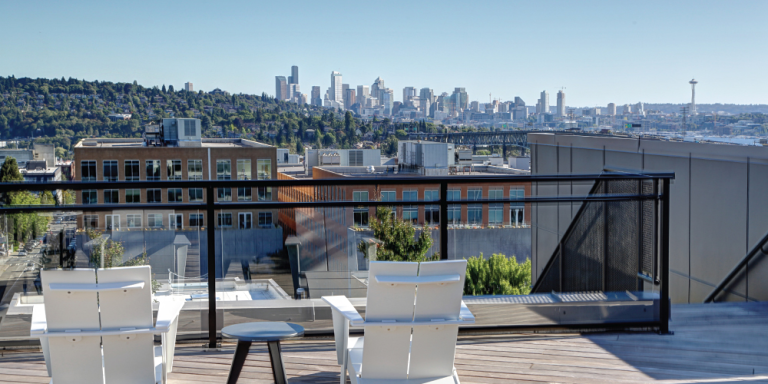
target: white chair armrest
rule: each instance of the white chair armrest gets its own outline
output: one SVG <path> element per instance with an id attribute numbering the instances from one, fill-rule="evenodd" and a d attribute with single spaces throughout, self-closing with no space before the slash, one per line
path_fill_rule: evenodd
<path id="1" fill-rule="evenodd" d="M 358 326 L 364 324 L 364 320 L 351 303 L 346 296 L 323 296 L 322 300 L 329 304 L 333 310 L 340 314 L 350 322 L 352 326 Z"/>
<path id="2" fill-rule="evenodd" d="M 175 300 L 173 301 L 165 301 L 161 302 L 158 311 L 155 328 L 158 333 L 164 333 L 169 331 L 174 321 L 176 321 L 185 302 Z"/>
<path id="3" fill-rule="evenodd" d="M 463 322 L 469 323 L 473 323 L 475 322 L 475 318 L 474 316 L 466 305 L 464 301 L 462 299 L 461 303 L 461 307 L 459 317 Z"/>
<path id="4" fill-rule="evenodd" d="M 33 336 L 45 334 L 47 330 L 47 323 L 44 304 L 37 304 L 33 306 L 32 320 L 31 321 L 30 336 Z"/>

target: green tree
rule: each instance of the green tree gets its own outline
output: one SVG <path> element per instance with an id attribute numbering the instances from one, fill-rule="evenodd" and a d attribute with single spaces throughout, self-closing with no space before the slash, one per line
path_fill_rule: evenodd
<path id="1" fill-rule="evenodd" d="M 5 160 L 3 164 L 0 168 L 0 182 L 19 182 L 24 180 L 24 179 L 19 170 L 17 162 L 15 158 L 8 156 Z M 3 198 L 3 202 L 6 204 L 11 204 L 15 196 L 19 194 L 19 192 L 8 192 Z"/>
<path id="2" fill-rule="evenodd" d="M 302 155 L 304 154 L 304 147 L 301 141 L 302 140 L 297 140 L 296 143 L 296 147 L 295 149 L 297 154 Z"/>
<path id="3" fill-rule="evenodd" d="M 396 155 L 398 150 L 398 140 L 394 135 L 390 135 L 384 143 L 383 143 L 382 147 L 382 151 L 383 151 L 385 155 L 392 157 Z"/>
<path id="4" fill-rule="evenodd" d="M 415 236 L 415 229 L 409 221 L 397 219 L 390 209 L 386 207 L 377 207 L 376 216 L 369 224 L 374 233 L 374 237 L 382 242 L 376 253 L 376 259 L 382 261 L 398 261 L 419 262 L 435 260 L 439 260 L 439 254 L 435 253 L 431 256 L 426 255 L 433 243 L 429 228 L 425 227 L 419 236 Z M 360 242 L 357 249 L 367 255 L 365 242 Z"/>
<path id="5" fill-rule="evenodd" d="M 520 265 L 514 256 L 509 258 L 502 254 L 493 254 L 490 259 L 485 259 L 481 252 L 479 257 L 470 257 L 467 261 L 467 268 L 464 291 L 464 295 L 526 295 L 530 293 L 531 281 L 531 262 L 529 258 Z"/>

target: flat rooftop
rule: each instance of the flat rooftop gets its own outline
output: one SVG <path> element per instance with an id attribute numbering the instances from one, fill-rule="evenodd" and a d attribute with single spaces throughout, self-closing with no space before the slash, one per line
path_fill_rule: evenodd
<path id="1" fill-rule="evenodd" d="M 653 332 L 531 333 L 496 335 L 479 332 L 459 337 L 456 351 L 455 366 L 462 383 L 535 383 L 548 382 L 571 383 L 644 383 L 653 382 L 676 383 L 768 383 L 768 335 L 765 328 L 765 320 L 768 315 L 768 302 L 692 304 L 673 305 L 670 328 L 675 334 L 661 336 Z M 333 340 L 327 337 L 306 337 L 299 340 L 281 342 L 283 359 L 290 382 L 339 384 L 339 368 Z M 177 343 L 173 371 L 168 374 L 168 383 L 179 384 L 185 383 L 224 382 L 231 365 L 235 344 L 224 342 L 221 351 L 203 352 L 199 341 L 191 344 Z M 48 378 L 42 352 L 28 349 L 8 349 L 0 356 L 1 382 L 48 383 Z M 268 352 L 265 343 L 254 343 L 239 379 L 244 383 L 269 383 L 273 380 Z"/>
<path id="2" fill-rule="evenodd" d="M 143 147 L 148 148 L 180 148 L 177 146 L 167 146 L 163 147 L 147 146 L 144 139 L 122 138 L 115 139 L 109 138 L 97 138 L 93 139 L 81 139 L 75 146 L 75 148 L 139 148 Z M 184 147 L 187 148 L 268 148 L 273 148 L 273 146 L 255 141 L 243 139 L 204 138 L 203 137 L 200 147 Z"/>
<path id="3" fill-rule="evenodd" d="M 403 169 L 398 171 L 398 167 L 389 165 L 385 166 L 374 166 L 374 172 L 370 172 L 368 167 L 362 166 L 315 166 L 314 168 L 332 172 L 344 177 L 430 177 L 429 173 L 426 175 L 419 170 Z M 470 166 L 455 166 L 456 172 L 451 174 L 448 168 L 445 168 L 445 175 L 440 176 L 447 177 L 480 176 L 524 175 L 530 175 L 530 171 L 512 168 L 507 168 L 494 166 L 478 165 Z"/>

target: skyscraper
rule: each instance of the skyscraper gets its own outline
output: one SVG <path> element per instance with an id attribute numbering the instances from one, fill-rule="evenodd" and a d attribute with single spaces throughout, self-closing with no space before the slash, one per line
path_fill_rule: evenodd
<path id="1" fill-rule="evenodd" d="M 311 104 L 315 106 L 322 106 L 322 99 L 320 95 L 320 86 L 314 86 L 312 87 L 311 96 Z"/>
<path id="2" fill-rule="evenodd" d="M 515 107 L 525 107 L 525 103 L 521 98 L 516 96 L 514 101 Z"/>
<path id="3" fill-rule="evenodd" d="M 331 75 L 331 85 L 329 97 L 330 100 L 335 101 L 339 103 L 343 103 L 342 80 L 342 74 L 338 72 L 333 71 Z"/>
<path id="4" fill-rule="evenodd" d="M 356 95 L 357 101 L 361 106 L 361 107 L 366 105 L 366 98 L 370 97 L 369 91 L 369 87 L 364 85 L 358 85 Z"/>
<path id="5" fill-rule="evenodd" d="M 295 84 L 288 84 L 288 97 L 291 101 L 298 102 L 296 98 L 299 98 L 301 93 L 299 85 L 294 83 Z"/>
<path id="6" fill-rule="evenodd" d="M 293 65 L 291 69 L 291 76 L 289 76 L 289 84 L 299 84 L 299 79 L 298 66 Z"/>
<path id="7" fill-rule="evenodd" d="M 635 106 L 635 113 L 641 115 L 645 115 L 644 106 L 645 105 L 641 102 L 638 102 Z"/>
<path id="8" fill-rule="evenodd" d="M 349 88 L 348 88 L 344 91 L 345 93 L 344 99 L 345 103 L 345 109 L 350 109 L 352 105 L 356 103 L 356 94 L 355 89 Z"/>
<path id="9" fill-rule="evenodd" d="M 288 99 L 288 87 L 286 79 L 284 76 L 276 76 L 276 89 L 275 98 L 278 100 L 284 100 Z"/>
<path id="10" fill-rule="evenodd" d="M 460 112 L 468 108 L 468 95 L 464 87 L 456 87 L 452 96 L 454 100 L 454 104 L 453 111 Z"/>
<path id="11" fill-rule="evenodd" d="M 403 98 L 402 100 L 403 104 L 407 104 L 412 98 L 416 96 L 416 90 L 414 87 L 408 86 L 403 89 Z"/>
<path id="12" fill-rule="evenodd" d="M 566 112 L 565 109 L 565 96 L 564 91 L 560 90 L 557 95 L 557 116 L 561 117 L 565 117 Z"/>
<path id="13" fill-rule="evenodd" d="M 540 113 L 549 113 L 549 95 L 547 91 L 542 91 L 540 95 L 540 99 L 541 111 Z"/>
<path id="14" fill-rule="evenodd" d="M 371 97 L 374 97 L 379 99 L 380 101 L 381 97 L 380 92 L 385 88 L 384 84 L 384 80 L 379 77 L 377 77 L 377 78 L 374 82 L 371 87 Z"/>
<path id="15" fill-rule="evenodd" d="M 349 84 L 342 84 L 342 102 L 344 106 L 345 109 L 348 109 L 350 105 L 354 103 L 354 101 L 351 101 L 347 99 L 347 92 L 350 88 Z"/>
<path id="16" fill-rule="evenodd" d="M 607 114 L 611 116 L 615 116 L 616 114 L 616 104 L 614 103 L 609 103 L 607 107 L 607 110 L 608 108 Z"/>
<path id="17" fill-rule="evenodd" d="M 185 91 L 190 92 L 194 92 L 193 89 L 193 84 L 190 82 L 186 82 L 185 85 Z"/>
<path id="18" fill-rule="evenodd" d="M 394 94 L 393 90 L 388 88 L 383 88 L 385 89 L 380 90 L 380 103 L 384 108 L 384 112 L 383 110 L 384 115 L 391 115 L 392 113 L 394 102 Z"/>
<path id="19" fill-rule="evenodd" d="M 420 104 L 419 109 L 426 114 L 430 114 L 430 107 L 432 103 L 434 103 L 435 99 L 433 90 L 428 88 L 421 88 L 419 96 L 420 100 Z"/>

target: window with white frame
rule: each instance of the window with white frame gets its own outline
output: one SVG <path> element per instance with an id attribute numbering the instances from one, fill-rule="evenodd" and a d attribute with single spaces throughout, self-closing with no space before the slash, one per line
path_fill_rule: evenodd
<path id="1" fill-rule="evenodd" d="M 85 160 L 81 162 L 81 181 L 97 181 L 97 168 L 96 170 L 97 165 L 95 160 Z"/>
<path id="2" fill-rule="evenodd" d="M 127 189 L 125 190 L 126 198 L 126 203 L 141 203 L 140 194 L 140 189 Z"/>
<path id="3" fill-rule="evenodd" d="M 98 215 L 83 215 L 84 225 L 85 229 L 97 229 L 98 227 Z"/>
<path id="4" fill-rule="evenodd" d="M 425 205 L 425 223 L 430 224 L 437 224 L 440 222 L 439 217 L 439 205 Z M 439 201 L 439 190 L 425 190 L 424 195 L 424 201 Z"/>
<path id="5" fill-rule="evenodd" d="M 181 203 L 183 202 L 182 189 L 180 188 L 168 188 L 167 192 L 168 200 L 169 203 Z"/>
<path id="6" fill-rule="evenodd" d="M 141 228 L 142 226 L 142 215 L 140 214 L 128 214 L 126 217 L 126 223 L 128 228 Z"/>
<path id="7" fill-rule="evenodd" d="M 271 228 L 273 224 L 272 217 L 272 213 L 270 212 L 259 212 L 259 227 L 264 228 Z"/>
<path id="8" fill-rule="evenodd" d="M 163 191 L 160 189 L 148 189 L 146 190 L 147 198 L 147 203 L 161 203 L 162 201 L 161 192 Z"/>
<path id="9" fill-rule="evenodd" d="M 203 171 L 202 160 L 197 159 L 193 160 L 188 160 L 188 180 L 203 180 Z"/>
<path id="10" fill-rule="evenodd" d="M 232 227 L 232 213 L 218 213 L 218 226 L 221 227 Z"/>
<path id="11" fill-rule="evenodd" d="M 104 160 L 103 163 L 103 175 L 104 181 L 118 181 L 118 160 Z"/>
<path id="12" fill-rule="evenodd" d="M 231 180 L 231 160 L 217 160 L 217 180 Z M 231 188 L 218 188 L 217 197 L 219 201 L 231 201 L 232 197 L 232 193 Z M 231 217 L 230 219 L 230 227 L 231 225 Z"/>
<path id="13" fill-rule="evenodd" d="M 192 202 L 202 202 L 203 200 L 203 188 L 189 188 L 188 192 L 189 194 L 189 201 Z"/>
<path id="14" fill-rule="evenodd" d="M 169 225 L 171 229 L 183 229 L 183 215 L 174 213 L 173 214 L 169 214 Z"/>
<path id="15" fill-rule="evenodd" d="M 271 169 L 271 159 L 257 159 L 257 176 L 258 180 L 267 180 L 272 178 Z M 261 201 L 272 201 L 272 187 L 258 187 L 258 199 Z"/>
<path id="16" fill-rule="evenodd" d="M 409 221 L 413 224 L 417 224 L 418 220 L 418 206 L 414 205 L 404 205 L 402 212 L 402 219 L 405 221 Z M 415 191 L 402 191 L 403 201 L 418 201 L 418 192 L 414 190 Z"/>
<path id="17" fill-rule="evenodd" d="M 97 195 L 97 190 L 83 190 L 82 193 L 82 204 L 98 204 Z"/>
<path id="18" fill-rule="evenodd" d="M 149 213 L 151 214 L 147 214 L 147 227 L 152 228 L 159 228 L 163 226 L 163 218 L 162 214 L 156 213 Z"/>
<path id="19" fill-rule="evenodd" d="M 124 164 L 125 180 L 128 181 L 140 181 L 140 164 L 139 160 L 125 160 Z"/>
<path id="20" fill-rule="evenodd" d="M 249 187 L 239 187 L 237 188 L 238 192 L 238 201 L 251 201 L 252 199 L 252 189 Z"/>
<path id="21" fill-rule="evenodd" d="M 515 226 L 524 226 L 524 216 L 525 204 L 521 202 L 520 203 L 514 202 L 510 204 L 510 225 Z M 510 190 L 510 200 L 520 199 L 524 199 L 524 188 L 516 188 Z"/>
<path id="22" fill-rule="evenodd" d="M 167 160 L 167 180 L 182 180 L 182 160 Z"/>
<path id="23" fill-rule="evenodd" d="M 367 227 L 369 222 L 369 211 L 368 207 L 364 206 L 355 206 L 353 210 L 353 222 L 355 226 L 362 227 Z M 369 201 L 369 191 L 353 191 L 353 201 L 360 202 L 365 202 Z"/>
<path id="24" fill-rule="evenodd" d="M 448 205 L 447 216 L 447 223 L 452 224 L 460 224 L 462 219 L 461 216 L 461 205 L 454 204 L 452 205 Z M 449 201 L 456 201 L 461 200 L 461 189 L 455 189 L 453 190 L 448 190 L 446 199 Z"/>
<path id="25" fill-rule="evenodd" d="M 238 214 L 238 217 L 239 229 L 251 229 L 252 227 L 252 213 L 246 212 L 242 212 Z"/>
<path id="26" fill-rule="evenodd" d="M 105 229 L 108 230 L 119 230 L 120 226 L 120 215 L 111 215 L 107 214 L 106 216 L 105 214 Z"/>
<path id="27" fill-rule="evenodd" d="M 160 180 L 161 174 L 161 169 L 160 160 L 145 160 L 146 170 L 146 181 L 155 181 Z"/>
<path id="28" fill-rule="evenodd" d="M 190 213 L 192 214 L 189 214 L 189 226 L 192 227 L 202 227 L 203 225 L 203 214 L 194 213 Z"/>
<path id="29" fill-rule="evenodd" d="M 497 225 L 502 224 L 503 220 L 503 203 L 489 203 L 488 214 L 488 223 Z M 488 193 L 488 200 L 503 199 L 503 188 L 496 188 L 494 189 L 490 189 Z"/>
<path id="30" fill-rule="evenodd" d="M 482 216 L 482 204 L 468 204 L 467 211 L 467 224 L 482 224 L 483 219 Z M 482 200 L 482 189 L 477 189 L 473 188 L 468 190 L 468 196 L 467 200 Z"/>
<path id="31" fill-rule="evenodd" d="M 218 188 L 217 191 L 217 197 L 218 201 L 231 201 L 232 199 L 232 192 L 231 188 Z"/>
<path id="32" fill-rule="evenodd" d="M 115 189 L 112 189 L 108 190 L 104 190 L 104 204 L 117 204 L 120 202 L 119 199 L 119 190 Z"/>

